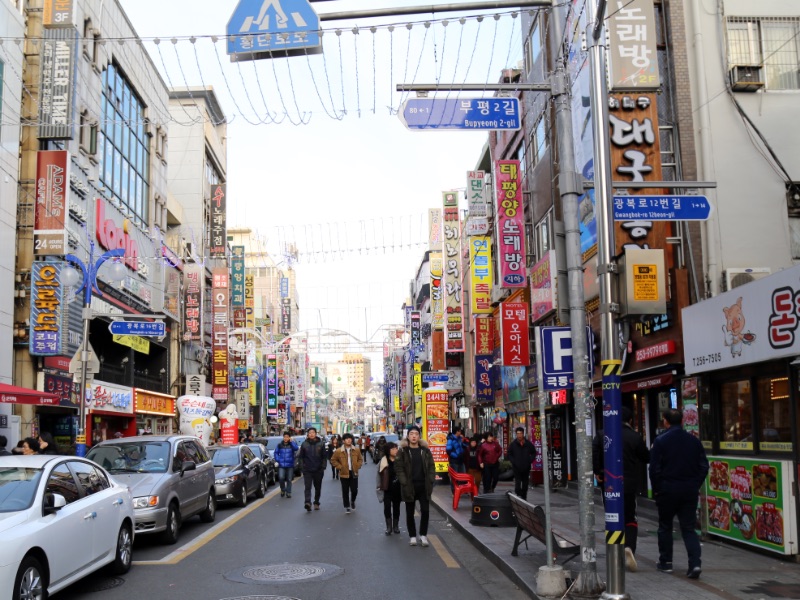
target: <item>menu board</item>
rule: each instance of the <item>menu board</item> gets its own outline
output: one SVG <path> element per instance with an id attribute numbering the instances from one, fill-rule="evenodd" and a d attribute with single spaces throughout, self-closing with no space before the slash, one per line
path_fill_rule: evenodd
<path id="1" fill-rule="evenodd" d="M 796 525 L 791 491 L 793 486 L 791 463 L 783 461 L 755 460 L 709 456 L 710 469 L 705 487 L 709 533 L 784 554 L 796 553 Z"/>
<path id="2" fill-rule="evenodd" d="M 449 396 L 445 389 L 424 389 L 422 397 L 422 439 L 426 440 L 432 453 L 437 473 L 446 473 L 448 469 L 448 457 L 446 451 L 447 437 L 449 430 Z"/>

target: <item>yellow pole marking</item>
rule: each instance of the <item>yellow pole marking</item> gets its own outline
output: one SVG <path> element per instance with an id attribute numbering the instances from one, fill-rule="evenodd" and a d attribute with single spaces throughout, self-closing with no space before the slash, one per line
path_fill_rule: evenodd
<path id="1" fill-rule="evenodd" d="M 453 568 L 457 569 L 461 567 L 459 564 L 445 547 L 441 540 L 435 535 L 429 535 L 428 538 L 430 543 L 436 551 L 439 556 L 448 568 Z"/>

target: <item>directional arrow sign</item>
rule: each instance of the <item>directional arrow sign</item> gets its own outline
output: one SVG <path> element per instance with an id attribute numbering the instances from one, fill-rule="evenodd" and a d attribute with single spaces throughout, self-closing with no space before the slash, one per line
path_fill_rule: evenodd
<path id="1" fill-rule="evenodd" d="M 639 195 L 637 196 L 614 196 L 614 221 L 640 220 L 655 221 L 702 221 L 708 219 L 713 208 L 707 197 L 696 195 Z"/>
<path id="2" fill-rule="evenodd" d="M 515 98 L 501 98 L 494 97 L 478 99 L 445 99 L 411 98 L 405 102 L 399 116 L 407 128 L 419 130 L 427 129 L 466 130 L 519 130 L 521 126 L 519 101 Z"/>
<path id="3" fill-rule="evenodd" d="M 264 58 L 271 58 L 274 52 L 278 56 L 313 54 L 321 52 L 320 24 L 318 16 L 307 0 L 240 0 L 229 21 L 227 28 L 228 41 L 227 52 L 233 61 L 252 60 Z"/>
<path id="4" fill-rule="evenodd" d="M 145 337 L 164 337 L 166 334 L 165 322 L 161 321 L 152 322 L 130 321 L 112 321 L 109 325 L 109 330 L 112 335 L 133 335 Z"/>

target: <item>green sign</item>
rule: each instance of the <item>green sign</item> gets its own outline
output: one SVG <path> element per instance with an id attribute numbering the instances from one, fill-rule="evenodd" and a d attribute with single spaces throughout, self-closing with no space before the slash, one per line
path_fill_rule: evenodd
<path id="1" fill-rule="evenodd" d="M 796 526 L 793 512 L 795 504 L 791 500 L 791 463 L 784 461 L 752 460 L 729 457 L 709 456 L 710 470 L 705 484 L 708 533 L 784 554 L 795 553 Z"/>

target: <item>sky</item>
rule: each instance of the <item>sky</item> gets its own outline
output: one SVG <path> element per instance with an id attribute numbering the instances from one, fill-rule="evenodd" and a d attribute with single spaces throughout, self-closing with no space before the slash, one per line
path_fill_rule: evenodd
<path id="1" fill-rule="evenodd" d="M 323 53 L 319 55 L 230 63 L 223 42 L 199 36 L 223 35 L 237 0 L 121 0 L 122 5 L 168 86 L 214 86 L 228 120 L 228 227 L 248 226 L 267 239 L 266 246 L 279 262 L 284 245 L 294 242 L 302 254 L 296 268 L 300 311 L 300 331 L 321 327 L 347 331 L 354 339 L 375 341 L 383 339 L 382 326 L 403 323 L 402 306 L 426 248 L 428 208 L 441 207 L 441 191 L 465 188 L 467 171 L 474 169 L 488 137 L 485 132 L 408 131 L 395 112 L 409 95 L 394 91 L 397 83 L 496 83 L 503 68 L 515 67 L 523 59 L 518 20 L 503 10 L 500 18 L 458 20 L 459 16 L 471 17 L 480 13 L 419 15 L 355 22 L 323 21 Z M 429 0 L 339 0 L 312 4 L 318 13 L 432 4 Z M 381 354 L 371 353 L 373 377 L 382 379 Z M 438 93 L 440 98 L 493 96 L 489 93 Z M 332 360 L 341 355 L 311 354 L 311 360 Z M 287 8 L 300 0 L 283 0 Z M 164 39 L 157 47 L 150 38 Z M 185 36 L 199 37 L 193 45 Z"/>

